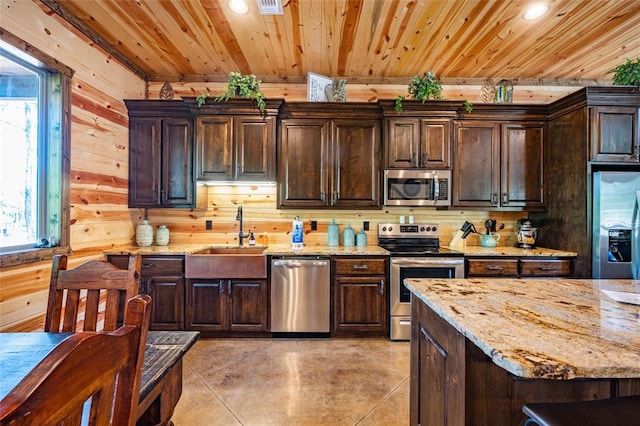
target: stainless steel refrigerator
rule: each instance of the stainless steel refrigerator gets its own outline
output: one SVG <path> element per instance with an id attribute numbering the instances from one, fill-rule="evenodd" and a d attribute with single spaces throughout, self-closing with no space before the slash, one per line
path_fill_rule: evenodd
<path id="1" fill-rule="evenodd" d="M 593 173 L 593 234 L 592 278 L 640 279 L 640 172 L 626 172 L 611 171 Z"/>

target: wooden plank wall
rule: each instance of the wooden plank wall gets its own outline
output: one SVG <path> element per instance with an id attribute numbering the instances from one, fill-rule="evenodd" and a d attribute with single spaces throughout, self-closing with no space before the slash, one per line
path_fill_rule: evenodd
<path id="1" fill-rule="evenodd" d="M 347 224 L 351 224 L 355 231 L 359 231 L 365 221 L 370 221 L 370 231 L 367 232 L 369 244 L 377 244 L 377 223 L 397 223 L 402 214 L 408 222 L 408 216 L 413 214 L 415 222 L 439 223 L 441 228 L 440 243 L 446 245 L 466 220 L 473 222 L 478 230 L 482 232 L 485 219 L 491 218 L 505 224 L 500 245 L 516 245 L 515 227 L 517 220 L 527 216 L 522 212 L 498 212 L 451 210 L 437 210 L 433 208 L 414 208 L 388 207 L 378 210 L 277 210 L 277 192 L 275 186 L 208 186 L 208 208 L 199 210 L 163 209 L 148 209 L 148 220 L 155 227 L 161 224 L 166 224 L 170 231 L 170 242 L 179 243 L 187 243 L 238 244 L 239 222 L 235 220 L 238 205 L 242 205 L 244 218 L 244 232 L 252 231 L 256 234 L 258 244 L 262 244 L 262 236 L 266 231 L 269 244 L 289 244 L 293 218 L 299 216 L 303 220 L 305 232 L 305 245 L 324 245 L 327 241 L 327 226 L 332 219 L 336 220 L 342 231 Z M 468 239 L 468 245 L 479 245 L 479 236 L 471 235 Z M 310 220 L 318 221 L 318 231 L 311 231 Z M 211 220 L 214 228 L 210 231 L 205 229 L 205 220 Z"/>
<path id="2" fill-rule="evenodd" d="M 92 44 L 87 38 L 59 19 L 37 0 L 27 1 L 3 2 L 2 25 L 6 30 L 53 56 L 76 71 L 72 81 L 71 178 L 71 244 L 73 251 L 69 268 L 92 258 L 101 258 L 105 249 L 131 244 L 135 236 L 135 226 L 145 215 L 144 209 L 127 209 L 128 150 L 127 112 L 122 99 L 157 98 L 163 82 L 150 82 L 147 89 L 144 81 Z M 237 244 L 238 226 L 235 218 L 237 205 L 243 205 L 246 227 L 260 236 L 267 231 L 270 243 L 288 243 L 292 219 L 298 214 L 305 222 L 305 243 L 318 245 L 326 243 L 326 226 L 333 217 L 342 227 L 349 222 L 357 231 L 365 220 L 370 221 L 369 244 L 376 244 L 376 223 L 397 221 L 400 215 L 414 215 L 416 221 L 436 222 L 441 224 L 441 240 L 444 245 L 466 219 L 481 228 L 485 219 L 490 217 L 506 224 L 501 243 L 510 245 L 515 243 L 514 227 L 516 220 L 526 215 L 519 213 L 492 213 L 473 211 L 439 211 L 431 209 L 406 209 L 398 208 L 369 211 L 297 211 L 276 209 L 276 187 L 250 187 L 209 186 L 207 208 L 202 210 L 156 209 L 145 212 L 153 225 L 166 224 L 170 229 L 172 242 L 221 243 Z M 1 269 L 0 274 L 0 331 L 31 330 L 41 327 L 46 301 L 51 261 Z M 394 98 L 407 90 L 405 85 L 357 85 L 347 85 L 347 98 L 352 101 L 374 101 L 380 98 Z M 574 91 L 575 87 L 533 87 L 515 91 L 515 102 L 549 102 Z M 265 84 L 263 90 L 269 97 L 283 97 L 290 101 L 306 101 L 306 84 Z M 206 90 L 213 94 L 222 92 L 223 83 L 188 83 L 172 82 L 177 97 L 196 96 Z M 479 103 L 479 86 L 445 86 L 443 94 L 448 99 L 467 99 Z M 310 220 L 318 220 L 318 231 L 310 231 Z M 213 231 L 205 231 L 206 219 L 213 220 Z M 469 244 L 478 244 L 477 239 L 470 237 Z"/>
<path id="3" fill-rule="evenodd" d="M 88 39 L 60 20 L 38 1 L 3 2 L 1 24 L 4 29 L 55 58 L 76 71 L 72 79 L 71 152 L 71 178 L 70 193 L 71 213 L 70 238 L 73 255 L 70 259 L 69 268 L 91 258 L 102 258 L 102 251 L 107 248 L 128 243 L 132 240 L 133 224 L 138 221 L 141 211 L 127 209 L 128 149 L 128 122 L 126 108 L 122 100 L 126 98 L 143 98 L 145 94 L 145 82 L 92 44 Z M 46 307 L 51 261 L 23 265 L 0 270 L 0 330 L 27 330 L 39 327 Z"/>

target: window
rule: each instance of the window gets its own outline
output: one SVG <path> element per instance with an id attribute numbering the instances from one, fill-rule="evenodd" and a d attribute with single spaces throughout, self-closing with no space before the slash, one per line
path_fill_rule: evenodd
<path id="1" fill-rule="evenodd" d="M 46 259 L 58 252 L 66 252 L 69 244 L 69 181 L 69 121 L 67 117 L 70 87 L 71 70 L 58 64 L 51 58 L 29 46 L 29 55 L 20 49 L 27 44 L 5 33 L 0 42 L 0 264 L 4 266 Z"/>

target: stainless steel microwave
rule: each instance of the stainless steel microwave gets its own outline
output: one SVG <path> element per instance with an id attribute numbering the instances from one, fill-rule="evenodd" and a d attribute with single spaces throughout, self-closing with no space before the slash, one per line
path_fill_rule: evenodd
<path id="1" fill-rule="evenodd" d="M 451 170 L 445 170 L 394 169 L 396 170 L 385 170 L 384 175 L 384 204 L 388 206 L 451 206 Z"/>

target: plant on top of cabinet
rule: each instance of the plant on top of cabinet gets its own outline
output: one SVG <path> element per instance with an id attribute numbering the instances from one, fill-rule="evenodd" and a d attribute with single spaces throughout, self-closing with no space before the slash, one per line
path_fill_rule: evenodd
<path id="1" fill-rule="evenodd" d="M 640 57 L 633 61 L 627 58 L 626 62 L 615 67 L 609 70 L 606 74 L 614 74 L 612 81 L 614 85 L 624 85 L 640 87 Z"/>
<path id="2" fill-rule="evenodd" d="M 260 87 L 261 81 L 257 79 L 255 75 L 246 75 L 236 72 L 230 72 L 229 75 L 228 83 L 224 86 L 226 90 L 225 93 L 214 97 L 215 100 L 219 102 L 228 100 L 233 97 L 247 98 L 255 100 L 261 113 L 265 112 L 266 106 L 265 100 L 267 96 L 261 91 Z M 196 98 L 198 106 L 200 107 L 205 103 L 206 98 L 210 96 L 208 93 L 203 93 Z"/>
<path id="3" fill-rule="evenodd" d="M 422 100 L 423 102 L 429 99 L 441 99 L 441 95 L 442 87 L 437 77 L 433 71 L 423 73 L 423 76 L 417 75 L 413 76 L 408 85 L 408 92 L 411 96 L 412 99 Z M 402 106 L 405 96 L 401 95 L 396 98 L 395 109 L 398 112 L 402 111 Z"/>

